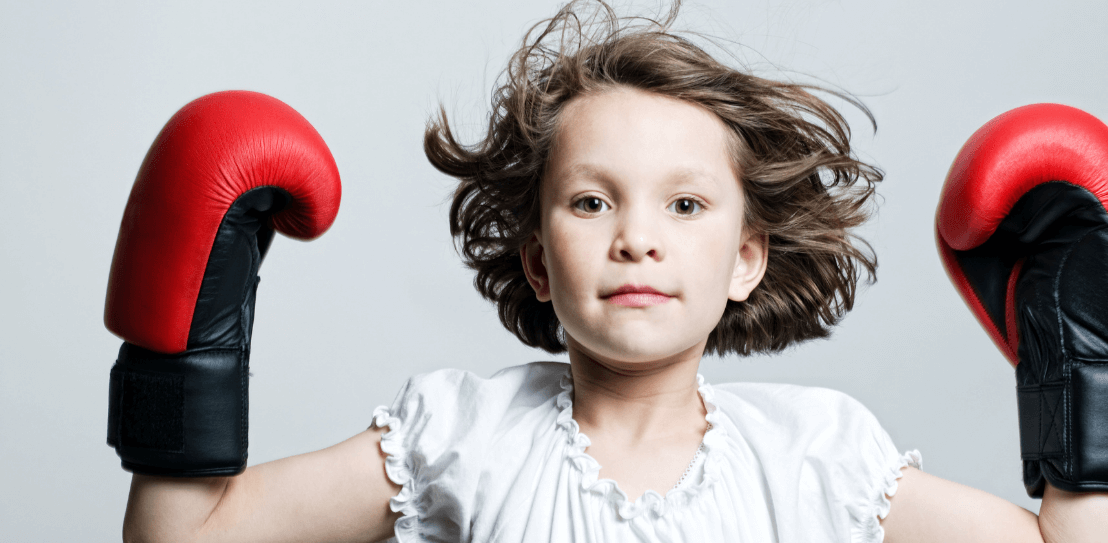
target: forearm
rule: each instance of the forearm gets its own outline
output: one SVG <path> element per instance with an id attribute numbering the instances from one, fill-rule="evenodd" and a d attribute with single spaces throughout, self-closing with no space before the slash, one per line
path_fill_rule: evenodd
<path id="1" fill-rule="evenodd" d="M 1108 493 L 1073 493 L 1064 491 L 1048 485 L 1044 493 L 1039 514 L 1039 526 L 1045 543 L 1067 543 L 1108 542 Z"/>
<path id="2" fill-rule="evenodd" d="M 319 540 L 342 542 L 375 541 L 391 537 L 399 514 L 390 510 L 390 499 L 402 490 L 389 479 L 384 467 L 386 456 L 379 446 L 384 429 L 371 429 L 326 449 L 251 466 L 242 473 L 232 477 L 194 478 L 163 478 L 134 475 L 124 525 L 124 539 L 127 543 L 226 541 L 238 543 L 261 541 L 274 543 Z"/>
<path id="3" fill-rule="evenodd" d="M 1039 534 L 1038 522 L 1034 514 L 1007 501 L 980 490 L 939 478 L 911 467 L 904 468 L 895 496 L 890 497 L 891 507 L 888 515 L 881 523 L 885 530 L 885 543 L 971 543 L 994 542 L 1015 543 L 1044 543 Z"/>
<path id="4" fill-rule="evenodd" d="M 123 540 L 128 543 L 140 543 L 164 541 L 198 541 L 202 527 L 216 509 L 231 481 L 232 477 L 183 478 L 157 477 L 135 474 L 132 481 L 123 527 Z"/>

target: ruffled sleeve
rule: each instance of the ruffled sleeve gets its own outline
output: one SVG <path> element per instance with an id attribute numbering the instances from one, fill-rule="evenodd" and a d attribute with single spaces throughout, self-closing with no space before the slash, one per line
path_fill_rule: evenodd
<path id="1" fill-rule="evenodd" d="M 446 369 L 412 377 L 404 386 L 390 406 L 381 406 L 374 409 L 372 427 L 389 429 L 381 437 L 381 449 L 386 455 L 385 468 L 388 478 L 403 488 L 390 501 L 391 510 L 402 514 L 394 526 L 395 541 L 402 542 L 472 541 L 476 514 L 488 507 L 489 471 L 511 473 L 507 467 L 520 451 L 520 445 L 504 438 L 512 428 L 535 413 L 552 412 L 557 377 L 564 373 L 565 364 L 556 363 L 534 363 L 505 369 L 486 379 L 466 371 Z M 525 432 L 519 439 L 532 439 Z"/>
<path id="2" fill-rule="evenodd" d="M 885 535 L 880 522 L 890 511 L 890 497 L 896 494 L 899 479 L 907 466 L 922 467 L 919 451 L 899 452 L 874 415 L 859 402 L 842 392 L 821 388 L 774 384 L 741 383 L 720 385 L 719 403 L 734 421 L 738 432 L 763 468 L 780 542 L 817 540 L 880 543 Z"/>
<path id="3" fill-rule="evenodd" d="M 922 469 L 922 458 L 918 450 L 911 450 L 901 455 L 893 462 L 882 462 L 888 466 L 883 466 L 879 462 L 875 467 L 876 475 L 872 479 L 872 485 L 859 497 L 851 511 L 855 523 L 851 540 L 869 542 L 883 542 L 884 532 L 879 520 L 886 518 L 889 512 L 891 504 L 889 499 L 896 494 L 898 487 L 898 480 L 902 477 L 904 468 L 910 466 Z"/>
<path id="4" fill-rule="evenodd" d="M 382 435 L 380 447 L 387 456 L 385 467 L 388 478 L 403 489 L 389 501 L 392 511 L 403 513 L 394 526 L 395 540 L 400 542 L 431 541 L 457 541 L 466 539 L 472 504 L 464 490 L 474 488 L 474 473 L 466 468 L 466 459 L 481 452 L 473 450 L 474 437 L 481 434 L 484 423 L 478 419 L 478 379 L 468 372 L 453 370 L 442 370 L 410 378 L 390 406 L 380 406 L 374 409 L 372 427 L 389 429 Z"/>
<path id="5" fill-rule="evenodd" d="M 902 453 L 897 450 L 892 440 L 873 414 L 858 401 L 840 392 L 827 391 L 838 417 L 832 428 L 836 430 L 828 448 L 829 460 L 838 463 L 838 469 L 829 470 L 829 484 L 834 486 L 833 493 L 838 502 L 844 504 L 850 517 L 850 542 L 855 543 L 881 543 L 886 535 L 880 521 L 889 513 L 891 504 L 889 499 L 896 494 L 897 482 L 903 476 L 905 467 L 923 468 L 923 458 L 917 449 Z"/>
<path id="6" fill-rule="evenodd" d="M 826 422 L 829 431 L 822 444 L 818 438 L 812 445 L 814 453 L 821 455 L 821 478 L 831 502 L 845 507 L 851 543 L 882 543 L 885 531 L 879 522 L 889 514 L 891 504 L 889 498 L 895 495 L 904 468 L 908 466 L 922 468 L 922 457 L 917 450 L 900 453 L 887 433 L 874 415 L 859 402 L 844 393 L 816 388 L 815 393 L 824 396 L 825 412 L 834 416 Z M 835 525 L 835 515 L 832 510 L 831 515 Z"/>

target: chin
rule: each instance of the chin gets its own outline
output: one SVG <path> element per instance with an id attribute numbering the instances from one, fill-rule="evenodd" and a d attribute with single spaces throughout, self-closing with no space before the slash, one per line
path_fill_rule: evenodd
<path id="1" fill-rule="evenodd" d="M 664 361 L 681 355 L 696 347 L 683 344 L 679 345 L 671 341 L 657 341 L 662 333 L 646 334 L 636 333 L 616 336 L 606 335 L 589 337 L 585 342 L 575 341 L 583 354 L 602 363 L 620 366 L 635 366 Z"/>

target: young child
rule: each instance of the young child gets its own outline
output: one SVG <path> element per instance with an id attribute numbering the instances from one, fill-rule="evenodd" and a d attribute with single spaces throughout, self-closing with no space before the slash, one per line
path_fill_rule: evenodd
<path id="1" fill-rule="evenodd" d="M 708 384 L 696 373 L 702 354 L 773 352 L 809 338 L 822 337 L 852 307 L 857 281 L 874 275 L 876 260 L 850 230 L 863 223 L 881 171 L 853 157 L 845 118 L 804 86 L 767 80 L 729 68 L 669 30 L 679 3 L 662 22 L 630 25 L 601 4 L 593 21 L 576 1 L 533 30 L 509 64 L 504 83 L 496 92 L 487 137 L 472 147 L 458 142 L 443 113 L 426 131 L 426 154 L 438 169 L 461 180 L 450 213 L 451 227 L 481 294 L 497 304 L 502 323 L 524 343 L 553 353 L 568 352 L 570 364 L 542 362 L 510 367 L 485 380 L 465 371 L 443 370 L 411 378 L 391 406 L 376 409 L 370 430 L 325 450 L 250 467 L 239 476 L 176 480 L 135 474 L 124 527 L 127 540 L 280 541 L 611 541 L 987 541 L 1042 541 L 1036 515 L 993 496 L 923 474 L 917 451 L 900 452 L 872 415 L 852 398 L 830 390 L 771 384 Z M 1059 530 L 1079 522 L 1058 520 L 1085 502 L 1050 488 L 1042 510 Z"/>

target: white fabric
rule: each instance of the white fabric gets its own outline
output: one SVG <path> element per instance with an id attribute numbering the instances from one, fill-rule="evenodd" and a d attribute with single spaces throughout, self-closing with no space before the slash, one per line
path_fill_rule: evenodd
<path id="1" fill-rule="evenodd" d="M 918 451 L 899 454 L 872 414 L 856 401 L 836 391 L 790 385 L 742 383 L 710 386 L 699 376 L 699 389 L 713 427 L 705 435 L 702 457 L 685 483 L 663 496 L 651 490 L 632 503 L 611 479 L 598 480 L 599 464 L 584 451 L 590 443 L 572 417 L 572 385 L 568 363 L 540 362 L 504 369 L 488 380 L 460 370 L 442 370 L 411 378 L 390 407 L 377 407 L 373 426 L 390 428 L 382 437 L 387 475 L 403 489 L 391 501 L 391 508 L 404 514 L 395 524 L 395 542 L 509 542 L 532 541 L 587 542 L 880 542 L 884 536 L 877 517 L 885 517 L 904 465 L 921 465 Z"/>

